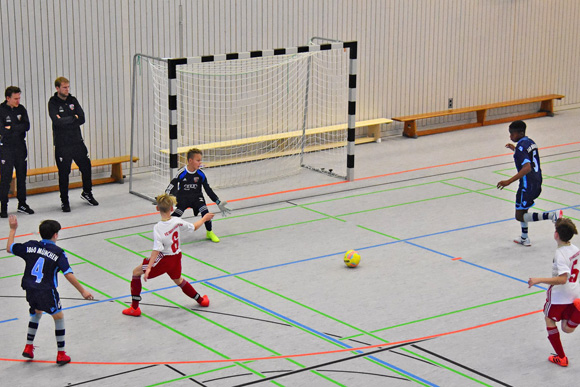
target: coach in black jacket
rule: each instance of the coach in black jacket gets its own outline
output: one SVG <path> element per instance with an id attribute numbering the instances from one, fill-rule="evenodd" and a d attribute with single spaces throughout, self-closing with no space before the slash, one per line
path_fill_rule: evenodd
<path id="1" fill-rule="evenodd" d="M 23 105 L 20 105 L 21 89 L 15 86 L 8 86 L 5 91 L 6 101 L 0 104 L 0 200 L 1 204 L 0 217 L 7 218 L 8 195 L 14 169 L 16 170 L 18 208 L 18 212 L 29 214 L 35 213 L 26 203 L 27 148 L 25 137 L 27 131 L 31 128 L 27 111 Z"/>
<path id="2" fill-rule="evenodd" d="M 80 126 L 86 122 L 84 112 L 77 99 L 70 94 L 70 81 L 64 77 L 58 77 L 55 81 L 56 92 L 49 100 L 48 105 L 49 115 L 52 121 L 53 137 L 56 162 L 58 168 L 59 184 L 62 212 L 71 212 L 68 195 L 69 177 L 71 170 L 72 160 L 76 163 L 82 175 L 83 191 L 80 197 L 95 206 L 99 204 L 92 195 L 91 162 L 82 137 Z"/>

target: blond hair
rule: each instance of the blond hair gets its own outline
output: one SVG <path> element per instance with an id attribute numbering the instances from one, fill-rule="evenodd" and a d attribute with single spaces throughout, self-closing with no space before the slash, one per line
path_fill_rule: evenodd
<path id="1" fill-rule="evenodd" d="M 158 195 L 156 198 L 157 206 L 160 212 L 166 212 L 164 213 L 171 211 L 172 207 L 177 203 L 176 197 L 172 195 L 165 193 L 164 194 Z"/>
<path id="2" fill-rule="evenodd" d="M 61 76 L 57 78 L 56 79 L 54 83 L 57 88 L 61 86 L 63 84 L 70 84 L 70 81 L 66 78 L 62 76 Z"/>

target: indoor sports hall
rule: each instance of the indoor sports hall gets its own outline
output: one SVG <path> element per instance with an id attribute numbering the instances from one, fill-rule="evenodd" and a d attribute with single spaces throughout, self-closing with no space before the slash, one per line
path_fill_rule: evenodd
<path id="1" fill-rule="evenodd" d="M 59 368 L 54 363 L 53 321 L 47 315 L 42 319 L 37 336 L 34 363 L 20 357 L 26 333 L 28 307 L 19 285 L 23 266 L 20 259 L 4 252 L 0 258 L 1 332 L 0 367 L 3 379 L 13 385 L 26 385 L 32 376 L 51 386 L 145 386 L 172 385 L 236 386 L 251 385 L 310 386 L 341 385 L 514 386 L 570 383 L 580 358 L 577 333 L 561 337 L 571 365 L 563 370 L 545 360 L 551 352 L 542 315 L 546 286 L 527 287 L 530 276 L 549 276 L 555 247 L 552 221 L 530 224 L 531 248 L 511 242 L 519 233 L 519 223 L 513 219 L 515 187 L 497 190 L 496 182 L 515 172 L 511 152 L 504 148 L 508 135 L 506 124 L 410 139 L 394 137 L 378 143 L 357 146 L 358 173 L 355 182 L 344 182 L 310 171 L 282 181 L 217 191 L 231 203 L 232 215 L 214 218 L 214 228 L 222 241 L 216 244 L 206 240 L 202 229 L 193 234 L 183 247 L 183 274 L 212 304 L 201 309 L 165 276 L 145 282 L 140 318 L 120 314 L 130 301 L 129 283 L 131 271 L 152 249 L 152 227 L 160 218 L 150 203 L 126 192 L 126 185 L 101 185 L 94 190 L 102 205 L 92 208 L 79 200 L 69 215 L 55 210 L 56 193 L 45 194 L 35 207 L 41 216 L 20 216 L 17 242 L 33 238 L 39 219 L 56 218 L 63 224 L 59 243 L 66 251 L 76 275 L 96 298 L 87 302 L 61 277 L 59 287 L 66 320 L 66 344 L 73 363 Z M 564 209 L 564 215 L 578 222 L 580 145 L 575 134 L 580 112 L 576 109 L 529 121 L 528 134 L 538 143 L 545 181 L 537 210 Z M 348 269 L 342 261 L 345 250 L 357 249 L 362 258 L 358 268 Z M 1 222 L 2 235 L 8 235 L 7 222 Z M 191 211 L 183 219 L 193 220 Z"/>
<path id="2" fill-rule="evenodd" d="M 364 0 L 0 0 L 0 84 L 7 98 L 0 105 L 0 386 L 192 386 L 221 387 L 267 385 L 294 387 L 445 386 L 571 386 L 580 374 L 580 332 L 566 334 L 558 322 L 559 335 L 569 364 L 555 362 L 543 310 L 550 287 L 544 283 L 529 287 L 529 278 L 551 277 L 557 245 L 552 219 L 528 223 L 529 247 L 515 242 L 523 231 L 514 216 L 518 180 L 500 190 L 496 187 L 517 174 L 508 126 L 519 119 L 527 124 L 526 135 L 536 143 L 543 180 L 541 193 L 530 212 L 560 213 L 580 227 L 580 45 L 579 0 Z M 171 184 L 178 192 L 187 185 L 170 183 L 193 158 L 186 156 L 193 146 L 204 153 L 194 173 L 202 174 L 231 213 L 224 217 L 215 199 L 203 189 L 217 242 L 204 229 L 182 234 L 182 277 L 201 295 L 207 295 L 210 305 L 203 308 L 165 274 L 142 282 L 140 317 L 123 314 L 132 304 L 132 271 L 156 250 L 154 228 L 161 219 L 153 199 Z M 33 345 L 34 359 L 22 355 L 34 325 L 22 281 L 35 275 L 6 245 L 11 234 L 8 215 L 18 215 L 15 244 L 40 239 L 39 223 L 50 218 L 62 224 L 57 243 L 64 250 L 76 278 L 94 297 L 85 299 L 61 273 L 57 277 L 66 335 L 46 312 L 40 321 Z M 70 364 L 57 364 L 57 343 L 64 336 Z M 69 174 L 62 155 L 72 151 L 71 138 L 78 157 Z M 352 249 L 361 257 L 358 267 L 348 268 L 343 257 Z M 14 126 L 16 109 L 27 112 L 30 127 Z M 20 160 L 19 177 L 8 182 L 14 160 Z M 192 223 L 200 220 L 189 207 L 181 218 Z M 58 191 L 69 176 L 69 203 Z M 93 192 L 80 190 L 90 169 Z M 27 196 L 23 214 L 20 194 L 25 179 Z M 61 131 L 64 116 L 75 133 Z M 202 190 L 197 179 L 190 188 Z M 580 247 L 578 234 L 570 241 Z"/>

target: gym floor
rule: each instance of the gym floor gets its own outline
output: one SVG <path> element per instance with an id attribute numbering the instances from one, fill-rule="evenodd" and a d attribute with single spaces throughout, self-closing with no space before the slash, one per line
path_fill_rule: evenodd
<path id="1" fill-rule="evenodd" d="M 20 258 L 0 252 L 0 333 L 0 371 L 3 385 L 20 386 L 36 383 L 45 386 L 243 386 L 256 384 L 286 386 L 410 386 L 517 386 L 568 385 L 580 373 L 580 332 L 560 335 L 571 365 L 564 369 L 546 361 L 551 352 L 542 312 L 546 286 L 527 287 L 527 279 L 533 276 L 550 276 L 555 247 L 552 221 L 530 223 L 531 248 L 511 242 L 520 232 L 519 223 L 513 219 L 516 182 L 500 192 L 495 183 L 516 173 L 511 152 L 503 146 L 509 142 L 508 124 L 503 124 L 411 139 L 396 136 L 356 147 L 356 182 L 344 182 L 307 170 L 294 177 L 265 184 L 218 190 L 219 197 L 228 201 L 233 211 L 230 217 L 215 216 L 213 229 L 222 241 L 216 244 L 206 240 L 203 226 L 183 244 L 183 276 L 202 294 L 209 295 L 211 306 L 203 309 L 181 292 L 166 275 L 144 283 L 141 318 L 127 317 L 120 312 L 130 304 L 129 285 L 132 271 L 152 249 L 152 227 L 160 219 L 151 203 L 128 193 L 128 185 L 110 184 L 93 188 L 100 207 L 90 207 L 79 198 L 80 190 L 70 190 L 72 213 L 60 213 L 58 192 L 28 197 L 36 215 L 20 215 L 16 243 L 39 238 L 36 233 L 39 221 L 52 218 L 63 224 L 58 245 L 65 249 L 77 277 L 96 299 L 86 302 L 61 275 L 59 290 L 66 320 L 66 349 L 73 363 L 57 367 L 54 323 L 49 316 L 42 317 L 35 342 L 35 360 L 22 359 L 28 321 L 28 306 L 20 282 L 24 265 Z M 577 135 L 580 109 L 559 111 L 555 116 L 528 120 L 528 135 L 539 144 L 544 183 L 535 211 L 562 210 L 580 226 L 580 143 Z M 357 249 L 362 258 L 359 268 L 349 270 L 342 261 L 345 250 Z M 4 244 L 8 233 L 8 221 L 2 220 L 0 232 Z M 189 209 L 183 218 L 195 221 Z M 9 211 L 15 211 L 15 199 L 9 203 Z"/>

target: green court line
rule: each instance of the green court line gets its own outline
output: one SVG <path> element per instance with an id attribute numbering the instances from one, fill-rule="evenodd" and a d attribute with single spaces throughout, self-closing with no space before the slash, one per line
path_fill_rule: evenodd
<path id="1" fill-rule="evenodd" d="M 378 234 L 382 236 L 385 236 L 392 239 L 400 241 L 402 239 L 383 233 L 376 230 L 373 230 L 369 228 L 359 225 L 356 226 L 359 228 L 361 228 L 367 231 L 369 231 Z"/>
<path id="2" fill-rule="evenodd" d="M 18 274 L 9 275 L 1 277 L 0 276 L 0 280 L 2 279 L 14 277 L 23 276 L 24 273 L 20 273 Z M 83 264 L 86 262 L 82 262 L 78 263 L 70 264 L 70 266 L 74 266 Z"/>

